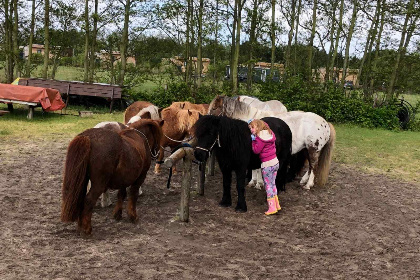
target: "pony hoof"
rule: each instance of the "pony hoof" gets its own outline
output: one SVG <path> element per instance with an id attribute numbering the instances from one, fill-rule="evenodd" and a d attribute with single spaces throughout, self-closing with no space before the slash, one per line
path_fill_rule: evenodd
<path id="1" fill-rule="evenodd" d="M 134 224 L 138 222 L 138 220 L 139 220 L 137 216 L 133 217 L 132 215 L 129 219 L 130 219 L 130 222 Z"/>
<path id="2" fill-rule="evenodd" d="M 260 190 L 264 189 L 262 187 L 264 186 L 261 184 L 256 184 L 255 187 L 256 189 Z"/>
<path id="3" fill-rule="evenodd" d="M 243 213 L 247 212 L 247 208 L 245 206 L 245 209 L 236 207 L 235 210 L 235 212 L 239 213 Z"/>
<path id="4" fill-rule="evenodd" d="M 120 221 L 122 218 L 122 213 L 120 212 L 115 212 L 113 216 L 116 221 Z"/>
<path id="5" fill-rule="evenodd" d="M 233 204 L 230 202 L 231 203 L 227 202 L 223 202 L 223 201 L 219 203 L 219 206 L 224 207 L 229 207 Z"/>
<path id="6" fill-rule="evenodd" d="M 305 190 L 310 190 L 310 186 L 305 185 L 301 187 L 304 189 Z"/>
<path id="7" fill-rule="evenodd" d="M 255 187 L 256 185 L 255 181 L 250 181 L 247 185 L 247 187 Z"/>

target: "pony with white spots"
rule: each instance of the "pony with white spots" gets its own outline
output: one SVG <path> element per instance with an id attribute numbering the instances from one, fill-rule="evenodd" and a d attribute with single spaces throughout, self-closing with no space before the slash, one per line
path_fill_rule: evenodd
<path id="1" fill-rule="evenodd" d="M 310 112 L 294 111 L 282 113 L 278 112 L 263 110 L 253 107 L 251 103 L 242 102 L 240 97 L 235 97 L 217 96 L 210 104 L 209 113 L 214 115 L 219 114 L 238 119 L 247 120 L 254 118 L 260 119 L 264 117 L 276 117 L 281 119 L 289 126 L 292 133 L 292 155 L 296 154 L 304 149 L 309 163 L 309 169 L 302 178 L 300 182 L 304 189 L 308 190 L 315 185 L 315 178 L 319 187 L 326 184 L 328 177 L 336 135 L 333 125 L 317 114 Z"/>
<path id="2" fill-rule="evenodd" d="M 159 108 L 153 104 L 149 102 L 145 101 L 136 101 L 127 108 L 124 114 L 124 124 L 128 124 L 131 119 L 136 116 L 140 117 L 135 120 L 139 120 L 139 118 L 146 119 L 151 119 L 156 120 L 160 119 L 159 112 Z M 131 123 L 135 122 L 136 121 L 132 121 Z"/>

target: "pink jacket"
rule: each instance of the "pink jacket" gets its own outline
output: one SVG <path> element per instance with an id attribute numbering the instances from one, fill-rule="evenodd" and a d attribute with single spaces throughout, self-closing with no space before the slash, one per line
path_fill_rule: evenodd
<path id="1" fill-rule="evenodd" d="M 276 149 L 275 142 L 276 138 L 273 132 L 272 137 L 272 138 L 267 140 L 261 139 L 257 134 L 256 139 L 257 140 L 252 141 L 252 149 L 255 154 L 259 154 L 259 155 L 261 162 L 265 162 L 274 159 L 276 156 Z"/>

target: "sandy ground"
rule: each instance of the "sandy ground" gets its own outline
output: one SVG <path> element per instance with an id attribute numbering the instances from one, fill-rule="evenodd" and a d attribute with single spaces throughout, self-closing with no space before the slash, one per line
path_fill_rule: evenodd
<path id="1" fill-rule="evenodd" d="M 53 141 L 49 139 L 25 140 L 0 140 L 0 279 L 269 279 L 273 277 L 280 279 L 420 279 L 420 186 L 370 174 L 363 174 L 341 165 L 333 164 L 329 182 L 326 187 L 303 191 L 294 183 L 287 184 L 287 192 L 279 194 L 282 210 L 278 215 L 266 217 L 262 214 L 266 209 L 263 190 L 247 189 L 248 212 L 243 214 L 236 213 L 233 208 L 222 208 L 218 206 L 222 190 L 221 174 L 217 169 L 215 177 L 207 177 L 205 196 L 191 195 L 190 223 L 182 223 L 175 219 L 180 200 L 180 175 L 174 176 L 171 190 L 166 189 L 167 170 L 157 177 L 150 169 L 138 205 L 139 223 L 131 224 L 124 213 L 122 221 L 116 222 L 111 218 L 112 208 L 96 208 L 92 219 L 93 233 L 91 237 L 81 237 L 76 232 L 76 225 L 60 223 L 60 204 L 62 173 L 67 145 L 71 139 L 60 138 Z M 233 190 L 234 206 L 237 194 Z M 111 196 L 115 202 L 115 191 Z"/>

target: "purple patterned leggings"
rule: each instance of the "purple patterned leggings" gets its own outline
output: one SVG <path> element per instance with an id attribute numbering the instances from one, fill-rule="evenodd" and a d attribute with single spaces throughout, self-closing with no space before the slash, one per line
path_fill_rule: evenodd
<path id="1" fill-rule="evenodd" d="M 279 163 L 276 164 L 276 165 L 268 167 L 262 168 L 262 176 L 267 194 L 267 198 L 273 198 L 276 194 L 277 196 L 277 190 L 276 186 L 275 181 L 279 167 Z"/>

